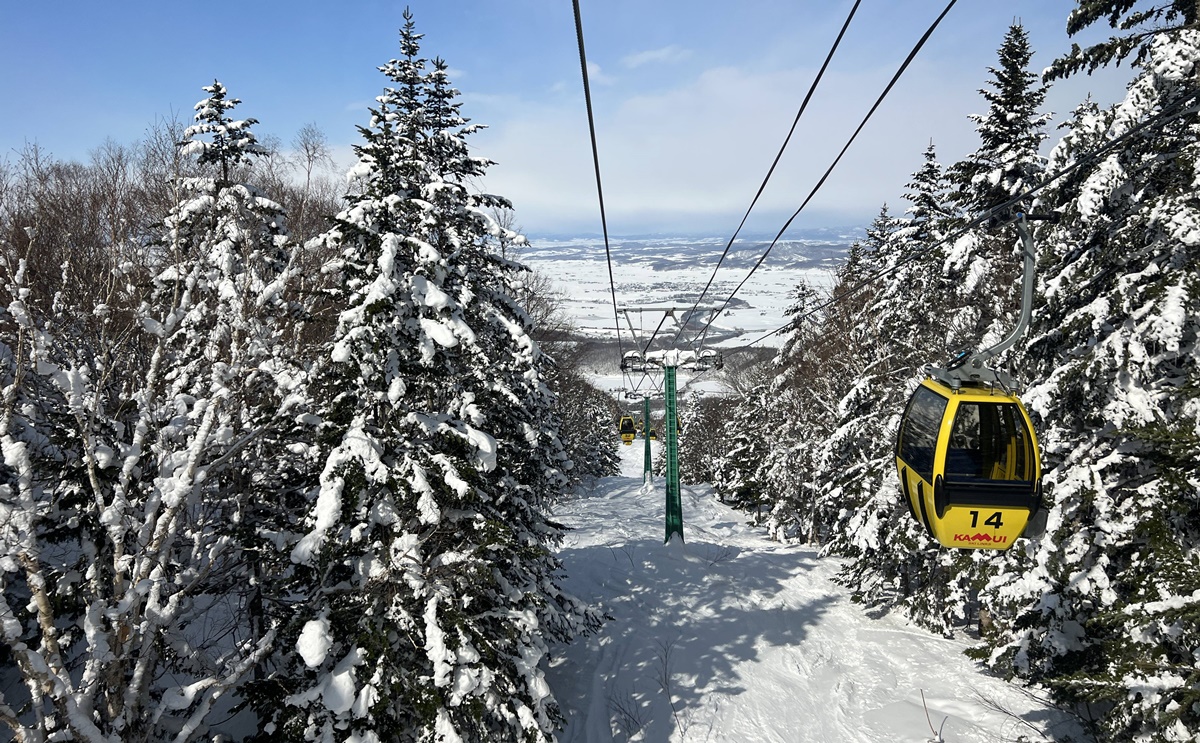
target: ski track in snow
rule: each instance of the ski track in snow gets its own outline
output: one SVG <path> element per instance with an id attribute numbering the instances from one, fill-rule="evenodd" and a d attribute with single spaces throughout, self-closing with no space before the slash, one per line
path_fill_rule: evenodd
<path id="1" fill-rule="evenodd" d="M 1067 715 L 1042 703 L 1020 687 L 991 676 L 962 653 L 971 642 L 942 638 L 917 628 L 896 613 L 873 619 L 833 579 L 840 561 L 818 557 L 815 549 L 772 542 L 739 512 L 720 504 L 709 487 L 682 487 L 685 543 L 664 544 L 664 481 L 657 477 L 649 489 L 642 485 L 643 441 L 622 449 L 622 476 L 604 479 L 591 491 L 558 505 L 555 516 L 571 528 L 559 552 L 569 577 L 564 586 L 582 599 L 600 605 L 614 617 L 595 635 L 557 649 L 547 674 L 568 723 L 558 738 L 565 743 L 697 741 L 943 741 L 947 743 L 1011 741 L 1024 734 L 1040 740 L 1037 730 L 1055 735 L 1081 733 Z"/>

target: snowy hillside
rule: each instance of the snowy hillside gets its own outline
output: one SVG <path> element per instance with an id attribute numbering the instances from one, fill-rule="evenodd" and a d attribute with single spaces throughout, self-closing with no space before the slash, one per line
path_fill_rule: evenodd
<path id="1" fill-rule="evenodd" d="M 663 482 L 643 488 L 641 440 L 623 449 L 623 476 L 603 480 L 591 491 L 561 505 L 555 516 L 572 528 L 560 552 L 569 576 L 567 588 L 583 599 L 602 605 L 613 617 L 597 635 L 562 649 L 547 675 L 568 719 L 562 742 L 649 741 L 992 741 L 1078 734 L 1073 721 L 1020 688 L 988 675 L 962 654 L 969 642 L 945 639 L 908 625 L 900 616 L 871 617 L 832 581 L 840 561 L 818 557 L 814 549 L 771 542 L 742 515 L 716 501 L 710 489 L 683 487 L 686 544 L 663 545 Z"/>

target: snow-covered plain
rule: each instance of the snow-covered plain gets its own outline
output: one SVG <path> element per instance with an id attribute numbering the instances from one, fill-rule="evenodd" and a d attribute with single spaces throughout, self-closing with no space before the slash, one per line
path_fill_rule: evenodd
<path id="1" fill-rule="evenodd" d="M 779 243 L 711 326 L 708 340 L 714 346 L 742 345 L 785 324 L 791 291 L 802 281 L 820 287 L 828 287 L 839 259 L 856 235 L 846 234 Z M 690 238 L 611 240 L 610 251 L 613 255 L 612 281 L 619 307 L 691 308 L 711 277 L 725 242 Z M 613 294 L 602 240 L 581 238 L 561 241 L 533 240 L 533 246 L 519 255 L 522 262 L 550 278 L 560 295 L 563 310 L 584 335 L 613 339 Z M 766 247 L 766 243 L 738 241 L 718 272 L 700 306 L 719 307 L 747 275 Z M 633 313 L 632 320 L 638 335 L 649 337 L 663 316 L 657 312 Z M 621 316 L 623 338 L 629 339 L 629 327 Z M 676 328 L 669 319 L 663 330 L 673 335 Z M 775 336 L 766 345 L 779 342 Z"/>
<path id="2" fill-rule="evenodd" d="M 874 742 L 936 741 L 974 743 L 1082 736 L 1074 722 L 1024 689 L 988 675 L 962 653 L 971 642 L 943 638 L 909 625 L 898 615 L 872 616 L 833 581 L 839 561 L 818 557 L 814 549 L 771 542 L 741 514 L 718 502 L 708 487 L 683 487 L 685 543 L 664 544 L 664 485 L 661 479 L 642 485 L 643 441 L 622 448 L 623 476 L 606 479 L 558 507 L 555 516 L 571 528 L 560 553 L 569 576 L 566 587 L 581 598 L 602 605 L 613 617 L 598 634 L 562 648 L 547 675 L 568 720 L 560 739 L 566 743 L 700 741 Z"/>

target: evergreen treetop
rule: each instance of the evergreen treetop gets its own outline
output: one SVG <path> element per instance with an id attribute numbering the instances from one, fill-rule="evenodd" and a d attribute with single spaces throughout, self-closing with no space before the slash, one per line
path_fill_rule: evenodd
<path id="1" fill-rule="evenodd" d="M 1045 129 L 1051 115 L 1039 112 L 1045 101 L 1047 86 L 1037 84 L 1037 76 L 1028 69 L 1033 55 L 1027 32 L 1021 24 L 1013 24 L 1008 30 L 998 50 L 999 66 L 987 68 L 991 77 L 979 92 L 988 106 L 987 113 L 971 115 L 980 143 L 974 153 L 951 168 L 950 175 L 955 187 L 954 201 L 971 215 L 984 212 L 1006 202 L 1035 183 L 1044 166 L 1038 151 L 1046 137 Z"/>
<path id="2" fill-rule="evenodd" d="M 240 99 L 228 99 L 226 87 L 215 79 L 212 85 L 202 87 L 211 96 L 195 104 L 195 123 L 185 130 L 179 153 L 184 156 L 197 155 L 198 165 L 213 165 L 219 168 L 221 183 L 228 183 L 233 170 L 240 165 L 247 164 L 252 157 L 266 154 L 266 150 L 259 145 L 250 127 L 257 123 L 256 119 L 233 120 L 227 113 L 240 103 Z M 211 137 L 207 141 L 196 137 L 205 136 Z"/>
<path id="3" fill-rule="evenodd" d="M 1069 37 L 1105 20 L 1109 27 L 1120 32 L 1107 40 L 1084 48 L 1075 43 L 1069 52 L 1053 62 L 1043 75 L 1047 81 L 1065 78 L 1082 71 L 1088 74 L 1111 63 L 1119 63 L 1133 55 L 1133 66 L 1142 66 L 1149 54 L 1151 42 L 1158 36 L 1174 37 L 1182 30 L 1200 28 L 1200 8 L 1194 0 L 1168 0 L 1164 2 L 1151 2 L 1143 0 L 1079 0 L 1078 6 L 1068 17 L 1066 28 Z"/>

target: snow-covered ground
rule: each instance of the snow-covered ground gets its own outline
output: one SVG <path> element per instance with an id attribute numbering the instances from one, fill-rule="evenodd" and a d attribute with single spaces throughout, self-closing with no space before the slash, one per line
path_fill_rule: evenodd
<path id="1" fill-rule="evenodd" d="M 834 279 L 828 267 L 777 267 L 764 265 L 740 291 L 710 329 L 709 340 L 718 347 L 744 344 L 780 327 L 787 321 L 786 310 L 792 302 L 790 294 L 800 282 L 827 289 Z M 614 321 L 613 298 L 603 254 L 585 259 L 543 255 L 537 252 L 521 257 L 525 263 L 549 277 L 563 298 L 562 308 L 574 324 L 588 336 L 612 339 Z M 615 268 L 614 275 L 618 306 L 623 307 L 653 307 L 690 309 L 712 275 L 714 261 L 682 261 L 675 263 L 624 262 Z M 747 274 L 747 270 L 736 267 L 723 269 L 700 305 L 706 308 L 718 308 Z M 646 338 L 652 334 L 662 317 L 660 311 L 632 314 L 631 318 L 637 337 Z M 622 316 L 622 337 L 630 338 L 630 330 Z M 673 336 L 677 327 L 668 321 L 663 330 Z M 765 345 L 777 345 L 779 339 L 773 336 Z"/>
<path id="2" fill-rule="evenodd" d="M 941 638 L 909 625 L 900 615 L 872 617 L 832 580 L 839 563 L 804 547 L 771 542 L 740 513 L 718 503 L 709 488 L 682 488 L 686 542 L 664 545 L 664 484 L 656 478 L 649 488 L 642 485 L 643 441 L 622 450 L 624 476 L 602 480 L 594 489 L 558 506 L 555 516 L 572 528 L 560 552 L 569 576 L 566 587 L 580 597 L 603 606 L 613 617 L 598 634 L 561 649 L 548 674 L 568 721 L 560 739 L 567 743 L 622 741 L 784 741 L 789 742 L 906 741 L 987 742 L 1083 735 L 1068 716 L 1039 701 L 1032 693 L 988 675 L 962 653 L 971 643 Z"/>

